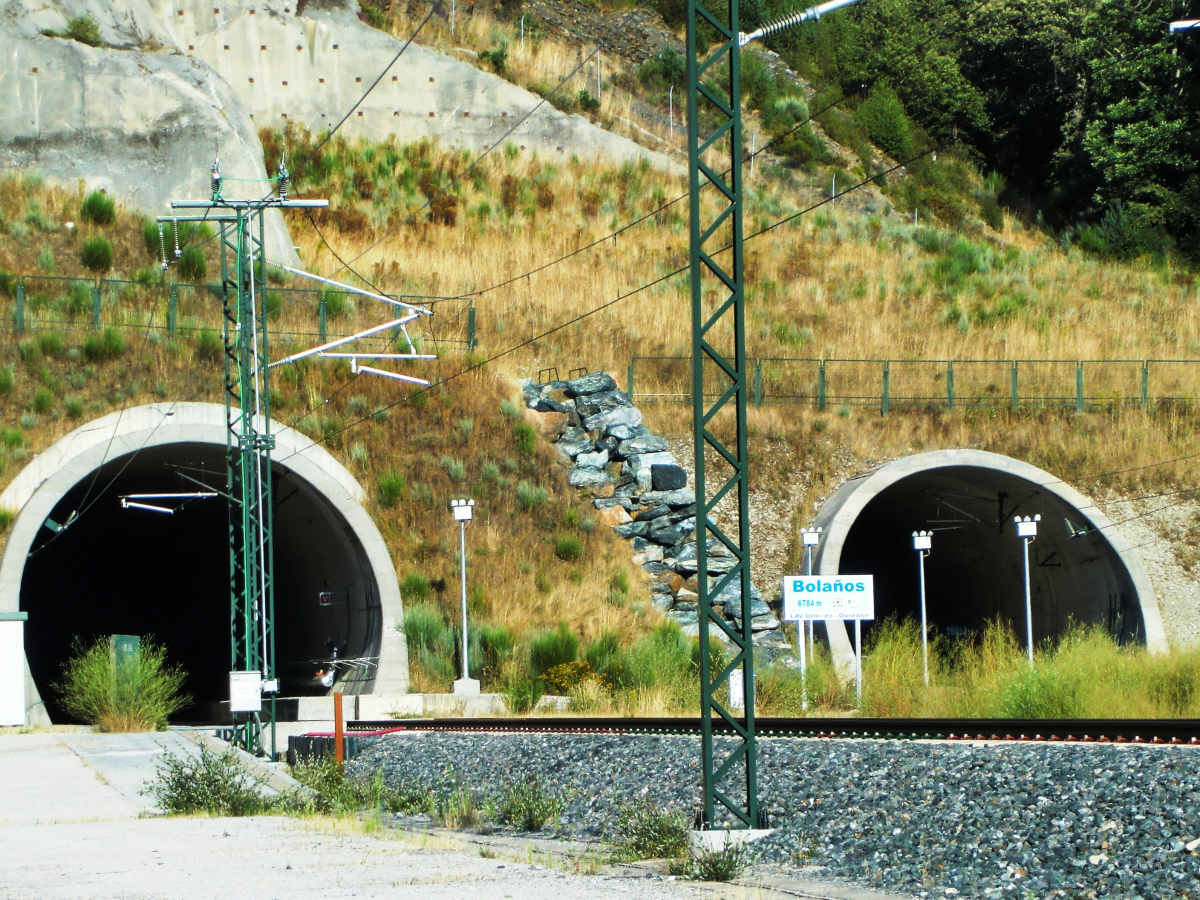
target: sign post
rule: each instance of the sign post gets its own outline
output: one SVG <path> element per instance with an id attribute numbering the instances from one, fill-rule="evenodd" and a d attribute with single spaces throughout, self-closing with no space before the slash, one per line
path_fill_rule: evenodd
<path id="1" fill-rule="evenodd" d="M 822 620 L 855 621 L 855 664 L 856 700 L 861 706 L 862 686 L 861 645 L 861 620 L 874 620 L 873 575 L 807 575 L 803 576 L 784 576 L 783 581 L 783 619 L 800 622 Z"/>

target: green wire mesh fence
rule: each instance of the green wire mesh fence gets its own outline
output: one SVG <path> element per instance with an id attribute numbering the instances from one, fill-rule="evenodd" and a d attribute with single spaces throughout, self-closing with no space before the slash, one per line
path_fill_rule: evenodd
<path id="1" fill-rule="evenodd" d="M 0 277 L 0 308 L 4 308 L 4 320 L 18 336 L 53 331 L 68 335 L 113 327 L 130 333 L 147 331 L 187 338 L 208 331 L 219 334 L 222 327 L 221 286 L 216 284 L 165 283 L 27 275 Z M 367 297 L 334 289 L 280 287 L 268 289 L 266 300 L 268 315 L 273 325 L 272 338 L 277 347 L 309 346 L 352 334 L 378 321 L 377 310 L 368 317 L 364 312 L 377 302 Z M 398 299 L 431 307 L 436 312 L 420 335 L 410 328 L 411 337 L 432 351 L 475 348 L 475 309 L 467 298 L 431 298 L 396 295 Z M 355 344 L 362 349 L 382 352 L 400 338 L 399 334 L 385 333 Z"/>
<path id="2" fill-rule="evenodd" d="M 765 357 L 752 360 L 751 398 L 754 405 L 789 404 L 812 406 L 819 410 L 844 407 L 875 407 L 884 415 L 897 408 L 1009 407 L 1013 409 L 1048 407 L 1072 407 L 1079 411 L 1094 407 L 1146 407 L 1165 402 L 1190 403 L 1200 395 L 1200 360 L 932 360 L 822 359 Z M 691 402 L 691 365 L 688 357 L 634 357 L 627 368 L 627 390 L 639 402 Z"/>

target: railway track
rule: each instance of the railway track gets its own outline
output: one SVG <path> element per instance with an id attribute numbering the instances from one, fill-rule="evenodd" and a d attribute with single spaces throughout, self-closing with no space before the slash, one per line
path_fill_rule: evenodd
<path id="1" fill-rule="evenodd" d="M 974 719 L 824 718 L 756 717 L 756 732 L 759 737 L 784 737 L 985 741 L 1020 741 L 1200 745 L 1200 719 Z M 353 720 L 347 723 L 346 735 L 361 737 L 403 732 L 427 731 L 581 734 L 700 734 L 700 718 L 539 717 L 507 718 L 456 718 Z M 714 733 L 733 733 L 729 724 L 715 720 Z"/>

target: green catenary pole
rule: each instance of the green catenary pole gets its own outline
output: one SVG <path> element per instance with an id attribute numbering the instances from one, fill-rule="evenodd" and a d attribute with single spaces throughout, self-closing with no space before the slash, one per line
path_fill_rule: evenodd
<path id="1" fill-rule="evenodd" d="M 702 0 L 687 0 L 688 141 L 692 363 L 691 393 L 693 402 L 699 610 L 703 827 L 715 827 L 728 819 L 735 828 L 759 826 L 757 787 L 751 592 L 747 432 L 747 360 L 745 352 L 745 291 L 743 253 L 742 123 L 740 105 L 740 44 L 737 0 L 730 0 L 721 12 L 710 11 Z M 741 720 L 721 697 L 721 689 L 737 669 L 743 670 Z M 732 645 L 731 658 L 714 672 L 710 643 L 712 629 L 720 630 Z M 736 508 L 736 531 L 716 524 L 710 516 L 717 504 L 731 494 Z M 741 628 L 735 627 L 714 611 L 713 601 L 722 594 L 741 610 Z M 727 574 L 710 576 L 707 569 L 710 541 L 713 549 L 732 556 L 733 565 Z M 724 720 L 732 739 L 731 746 L 718 750 L 713 741 L 713 717 Z M 705 455 L 710 449 L 723 467 L 710 478 Z M 711 405 L 705 402 L 705 374 L 711 373 L 716 387 Z M 701 188 L 704 183 L 713 185 L 706 210 L 701 205 Z M 702 112 L 704 124 L 713 130 L 701 136 Z"/>
<path id="2" fill-rule="evenodd" d="M 22 278 L 17 285 L 15 316 L 15 327 L 18 334 L 23 334 L 25 330 L 25 284 Z"/>

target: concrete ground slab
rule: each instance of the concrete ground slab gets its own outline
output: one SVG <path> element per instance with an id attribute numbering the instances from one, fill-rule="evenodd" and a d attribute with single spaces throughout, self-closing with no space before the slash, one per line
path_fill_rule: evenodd
<path id="1" fill-rule="evenodd" d="M 137 735 L 61 734 L 0 734 L 0 900 L 196 900 L 251 891 L 264 900 L 299 900 L 347 896 L 368 900 L 457 900 L 468 897 L 486 900 L 707 900 L 711 898 L 771 900 L 799 897 L 815 900 L 886 900 L 895 896 L 788 878 L 748 878 L 729 885 L 683 883 L 666 878 L 661 863 L 604 867 L 604 848 L 599 844 L 550 840 L 517 835 L 481 835 L 412 826 L 369 833 L 360 822 L 270 816 L 247 818 L 164 817 L 152 815 L 138 789 L 153 773 L 164 748 L 183 753 L 196 746 L 185 733 L 169 732 Z"/>

